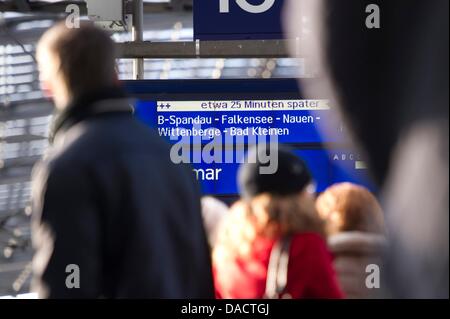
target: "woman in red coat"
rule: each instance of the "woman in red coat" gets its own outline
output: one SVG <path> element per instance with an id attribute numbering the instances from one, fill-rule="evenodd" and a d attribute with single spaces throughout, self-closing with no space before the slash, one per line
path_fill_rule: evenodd
<path id="1" fill-rule="evenodd" d="M 241 166 L 239 173 L 239 183 L 242 200 L 233 206 L 229 214 L 221 226 L 218 241 L 213 252 L 213 260 L 216 294 L 218 298 L 233 299 L 288 298 L 343 298 L 342 293 L 338 285 L 335 273 L 332 267 L 332 261 L 323 236 L 323 225 L 314 208 L 314 194 L 310 191 L 311 177 L 304 162 L 286 149 L 277 147 L 278 169 L 274 174 L 260 174 L 261 162 L 246 163 Z M 283 252 L 279 247 L 285 247 L 284 252 L 286 262 L 284 280 L 281 267 L 271 267 L 275 265 L 281 265 L 283 258 L 276 259 L 274 251 Z M 274 295 L 268 295 L 269 287 L 273 282 L 270 278 L 280 277 L 281 271 L 281 285 L 275 285 L 280 290 Z M 257 154 L 264 150 L 259 149 Z M 276 150 L 271 147 L 271 152 Z"/>

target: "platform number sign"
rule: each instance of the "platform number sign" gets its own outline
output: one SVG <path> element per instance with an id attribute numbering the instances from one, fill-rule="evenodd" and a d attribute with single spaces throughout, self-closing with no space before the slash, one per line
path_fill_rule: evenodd
<path id="1" fill-rule="evenodd" d="M 254 14 L 258 14 L 263 13 L 269 10 L 274 6 L 275 0 L 265 0 L 261 3 L 258 5 L 252 4 L 250 3 L 246 0 L 219 0 L 220 2 L 220 6 L 219 8 L 221 13 L 229 13 L 230 11 L 230 1 L 235 1 L 240 8 L 245 11 Z"/>
<path id="2" fill-rule="evenodd" d="M 194 0 L 194 35 L 196 39 L 203 40 L 230 40 L 253 39 L 278 39 L 283 38 L 281 16 L 284 0 Z"/>

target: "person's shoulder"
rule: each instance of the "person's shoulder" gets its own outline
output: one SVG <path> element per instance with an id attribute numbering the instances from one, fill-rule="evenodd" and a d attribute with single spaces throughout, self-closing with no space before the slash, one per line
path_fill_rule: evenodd
<path id="1" fill-rule="evenodd" d="M 48 176 L 54 175 L 69 176 L 71 172 L 77 172 L 86 167 L 94 163 L 95 159 L 106 155 L 104 143 L 107 139 L 98 131 L 95 125 L 91 125 L 87 120 L 74 125 L 63 132 L 58 132 L 55 136 L 52 143 L 41 160 L 35 167 L 35 171 L 39 171 Z"/>
<path id="2" fill-rule="evenodd" d="M 135 117 L 126 115 L 113 118 L 107 118 L 96 120 L 85 124 L 89 127 L 86 131 L 85 137 L 93 140 L 105 145 L 113 145 L 117 147 L 129 148 L 133 148 L 141 150 L 148 150 L 154 152 L 155 148 L 161 151 L 169 151 L 169 145 L 158 133 L 156 129 L 148 126 L 143 123 Z"/>
<path id="3" fill-rule="evenodd" d="M 132 116 L 123 115 L 125 116 L 117 116 L 93 118 L 76 124 L 61 135 L 64 140 L 62 147 L 56 146 L 56 148 L 60 148 L 63 152 L 65 157 L 75 158 L 81 160 L 97 161 L 101 158 L 108 161 L 108 158 L 116 158 L 117 155 L 126 152 L 128 157 L 132 157 L 136 153 L 169 154 L 169 147 L 165 141 L 160 137 L 155 130 L 146 126 Z"/>
<path id="4" fill-rule="evenodd" d="M 41 192 L 50 187 L 53 190 L 61 191 L 69 185 L 81 184 L 78 182 L 86 180 L 85 173 L 82 166 L 79 161 L 63 152 L 59 152 L 58 150 L 50 150 L 49 154 L 34 165 L 32 172 L 32 176 L 33 189 Z"/>

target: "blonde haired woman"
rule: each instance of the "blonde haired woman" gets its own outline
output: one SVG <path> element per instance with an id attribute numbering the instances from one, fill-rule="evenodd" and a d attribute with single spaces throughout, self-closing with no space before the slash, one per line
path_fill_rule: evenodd
<path id="1" fill-rule="evenodd" d="M 305 165 L 301 160 L 284 148 L 277 148 L 278 156 L 278 170 L 273 174 L 268 175 L 260 174 L 261 162 L 242 164 L 239 173 L 239 182 L 242 199 L 234 205 L 221 227 L 218 240 L 213 253 L 213 259 L 216 293 L 217 297 L 231 299 L 288 298 L 342 298 L 332 266 L 331 257 L 323 237 L 323 225 L 314 208 L 314 196 L 310 189 L 311 177 Z M 266 151 L 260 148 L 257 152 Z"/>

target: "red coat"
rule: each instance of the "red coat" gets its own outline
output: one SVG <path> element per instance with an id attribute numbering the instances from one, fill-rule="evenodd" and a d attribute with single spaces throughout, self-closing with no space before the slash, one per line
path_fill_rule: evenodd
<path id="1" fill-rule="evenodd" d="M 288 281 L 286 291 L 294 298 L 321 298 L 325 299 L 342 298 L 343 294 L 340 289 L 332 265 L 332 258 L 327 248 L 326 243 L 320 236 L 314 233 L 301 233 L 293 236 L 290 248 L 290 254 L 288 268 Z M 259 299 L 263 298 L 266 283 L 267 271 L 271 250 L 276 240 L 267 238 L 258 238 L 253 245 L 253 249 L 249 256 L 244 259 L 238 258 L 223 264 L 214 264 L 214 278 L 217 298 L 232 299 Z"/>

